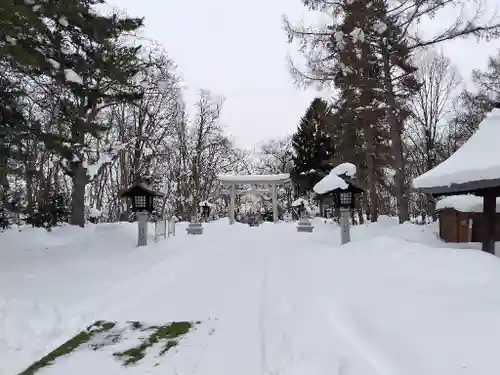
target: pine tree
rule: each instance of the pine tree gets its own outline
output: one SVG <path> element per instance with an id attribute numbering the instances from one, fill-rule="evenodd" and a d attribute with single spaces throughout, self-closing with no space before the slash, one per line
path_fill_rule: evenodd
<path id="1" fill-rule="evenodd" d="M 300 194 L 310 191 L 316 183 L 332 169 L 332 161 L 335 151 L 332 140 L 327 131 L 328 126 L 331 114 L 329 106 L 325 101 L 319 98 L 315 98 L 310 105 L 305 114 L 302 118 L 297 131 L 292 138 L 292 146 L 294 150 L 294 168 L 292 172 L 292 179 L 296 186 L 297 192 Z"/>
<path id="2" fill-rule="evenodd" d="M 0 210 L 3 220 L 3 227 L 8 226 L 8 222 L 9 212 L 16 210 L 16 201 L 10 188 L 8 176 L 12 168 L 12 163 L 14 158 L 21 148 L 23 141 L 30 137 L 30 133 L 17 99 L 19 95 L 19 90 L 7 79 L 0 77 L 0 176 Z"/>
<path id="3" fill-rule="evenodd" d="M 335 108 L 334 122 L 335 128 L 331 130 L 336 134 L 336 143 L 339 149 L 339 162 L 345 161 L 353 163 L 358 166 L 357 180 L 368 189 L 368 199 L 363 200 L 370 205 L 369 215 L 372 221 L 376 221 L 378 212 L 377 200 L 378 188 L 383 178 L 382 167 L 387 165 L 390 149 L 387 145 L 386 109 L 378 46 L 379 35 L 387 29 L 387 25 L 380 20 L 385 18 L 385 10 L 382 2 L 367 0 L 358 0 L 338 5 L 337 11 L 345 15 L 336 27 L 333 39 L 329 47 L 336 59 L 334 82 L 340 93 Z"/>
<path id="4" fill-rule="evenodd" d="M 376 137 L 389 135 L 391 142 L 391 158 L 392 166 L 395 171 L 395 193 L 400 223 L 409 219 L 406 172 L 403 138 L 404 121 L 410 113 L 406 107 L 408 99 L 418 90 L 419 86 L 414 76 L 416 69 L 412 63 L 412 53 L 422 48 L 460 37 L 474 35 L 480 37 L 497 36 L 500 25 L 487 23 L 477 18 L 480 12 L 466 20 L 462 18 L 442 31 L 425 39 L 414 33 L 414 26 L 418 24 L 423 17 L 432 17 L 437 12 L 457 3 L 467 4 L 465 0 L 454 2 L 443 0 L 426 0 L 405 2 L 404 6 L 397 2 L 390 2 L 386 0 L 346 0 L 333 2 L 325 0 L 303 0 L 304 5 L 313 10 L 318 10 L 328 13 L 331 17 L 332 22 L 317 29 L 308 26 L 294 27 L 285 19 L 285 26 L 290 42 L 299 39 L 301 49 L 307 60 L 307 70 L 305 74 L 292 65 L 293 76 L 302 83 L 310 83 L 319 82 L 323 85 L 331 83 L 338 87 L 340 77 L 354 92 L 353 98 L 360 99 L 359 105 L 366 123 L 360 118 L 356 119 L 356 125 L 365 134 L 373 130 L 366 126 L 368 122 L 378 125 Z M 384 118 L 380 118 L 374 109 L 384 109 Z M 354 102 L 346 103 L 346 110 L 354 107 Z M 366 111 L 370 107 L 365 104 L 373 100 L 372 110 Z M 370 75 L 378 78 L 368 83 Z M 378 105 L 375 96 L 382 94 Z M 375 139 L 367 134 L 366 139 Z M 369 145 L 372 153 L 374 145 Z M 351 120 L 357 117 L 352 114 Z M 365 119 L 375 116 L 369 121 Z M 364 89 L 371 86 L 371 90 Z"/>

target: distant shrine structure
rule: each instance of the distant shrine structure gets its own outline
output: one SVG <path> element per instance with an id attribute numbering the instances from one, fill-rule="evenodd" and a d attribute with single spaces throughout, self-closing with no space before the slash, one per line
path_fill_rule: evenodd
<path id="1" fill-rule="evenodd" d="M 277 174 L 273 175 L 219 175 L 218 179 L 225 184 L 230 186 L 226 192 L 229 196 L 229 224 L 235 224 L 235 203 L 237 194 L 241 194 L 256 193 L 261 194 L 270 192 L 272 197 L 273 217 L 274 222 L 278 222 L 277 185 L 282 184 L 288 181 L 291 176 L 288 174 Z M 238 185 L 266 185 L 270 186 L 270 189 L 253 189 L 249 190 L 235 188 Z"/>

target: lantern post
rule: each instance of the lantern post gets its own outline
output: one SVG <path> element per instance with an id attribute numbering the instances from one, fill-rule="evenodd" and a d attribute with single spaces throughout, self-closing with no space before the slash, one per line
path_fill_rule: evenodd
<path id="1" fill-rule="evenodd" d="M 341 238 L 341 244 L 343 245 L 351 241 L 350 230 L 350 211 L 354 204 L 354 195 L 352 191 L 348 190 L 343 190 L 339 189 L 334 191 L 336 203 L 340 210 L 340 216 Z"/>
<path id="2" fill-rule="evenodd" d="M 341 239 L 341 244 L 343 245 L 351 241 L 350 230 L 350 210 L 355 208 L 355 196 L 364 192 L 364 191 L 361 187 L 357 185 L 353 178 L 355 174 L 355 166 L 349 163 L 344 163 L 334 168 L 327 176 L 326 176 L 314 186 L 313 190 L 321 197 L 327 194 L 333 196 L 334 206 L 339 209 L 340 213 Z M 345 168 L 351 173 L 342 172 Z"/>

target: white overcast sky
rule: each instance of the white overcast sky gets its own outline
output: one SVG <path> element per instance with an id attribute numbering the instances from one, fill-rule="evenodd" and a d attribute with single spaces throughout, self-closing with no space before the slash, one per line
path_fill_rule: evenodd
<path id="1" fill-rule="evenodd" d="M 306 90 L 295 88 L 286 61 L 287 54 L 295 50 L 293 46 L 287 44 L 281 16 L 286 13 L 292 20 L 300 20 L 308 14 L 301 0 L 109 0 L 109 4 L 124 11 L 131 16 L 145 17 L 144 35 L 162 44 L 171 58 L 177 63 L 179 72 L 183 75 L 187 102 L 192 102 L 195 93 L 199 88 L 209 89 L 215 94 L 225 97 L 222 119 L 229 134 L 233 136 L 240 146 L 250 148 L 267 139 L 285 136 L 294 132 L 309 103 L 318 93 L 312 89 Z M 472 69 L 485 67 L 488 55 L 493 54 L 500 46 L 500 42 L 478 44 L 473 40 L 451 42 L 444 46 L 444 51 L 455 63 L 464 77 L 468 77 Z M 439 20 L 434 20 L 433 24 L 449 22 L 452 16 L 445 15 Z"/>

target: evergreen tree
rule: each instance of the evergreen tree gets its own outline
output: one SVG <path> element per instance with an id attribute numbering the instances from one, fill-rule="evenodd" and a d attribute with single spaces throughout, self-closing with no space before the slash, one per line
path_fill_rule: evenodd
<path id="1" fill-rule="evenodd" d="M 410 114 L 406 107 L 411 97 L 420 87 L 414 76 L 416 69 L 412 63 L 412 53 L 422 48 L 460 37 L 475 35 L 479 37 L 497 36 L 500 24 L 485 24 L 474 15 L 469 20 L 459 19 L 452 25 L 426 39 L 414 34 L 415 27 L 423 17 L 431 17 L 437 12 L 452 4 L 461 3 L 465 5 L 466 1 L 426 0 L 405 2 L 404 7 L 398 2 L 390 2 L 386 0 L 346 0 L 333 2 L 325 0 L 303 0 L 304 5 L 313 10 L 320 10 L 329 14 L 332 21 L 318 29 L 306 26 L 292 27 L 285 18 L 285 26 L 291 43 L 296 38 L 301 42 L 300 48 L 307 59 L 307 74 L 302 73 L 292 66 L 295 77 L 305 83 L 320 82 L 324 85 L 331 83 L 342 90 L 349 89 L 349 93 L 341 94 L 344 113 L 356 108 L 362 116 L 352 114 L 344 117 L 353 120 L 366 142 L 377 138 L 390 139 L 391 158 L 378 154 L 376 142 L 361 146 L 369 149 L 367 154 L 375 155 L 368 165 L 382 165 L 389 160 L 395 172 L 394 183 L 400 223 L 409 219 L 408 198 L 408 182 L 405 177 L 406 168 L 403 139 L 404 121 Z M 375 195 L 372 182 L 371 195 Z M 340 80 L 345 87 L 338 85 Z M 384 163 L 376 160 L 385 159 Z"/>
<path id="2" fill-rule="evenodd" d="M 338 162 L 351 162 L 358 166 L 357 180 L 363 185 L 367 187 L 368 193 L 365 203 L 369 203 L 369 215 L 372 221 L 376 221 L 378 212 L 377 200 L 378 190 L 384 179 L 383 167 L 390 165 L 390 150 L 388 139 L 389 133 L 386 125 L 387 109 L 382 71 L 378 43 L 383 33 L 388 29 L 388 25 L 384 22 L 386 10 L 382 1 L 360 0 L 339 4 L 336 11 L 344 15 L 336 26 L 334 36 L 329 47 L 337 62 L 333 70 L 335 74 L 333 81 L 339 90 L 339 97 L 335 104 L 334 125 L 330 130 L 335 136 L 338 152 Z"/>
<path id="3" fill-rule="evenodd" d="M 312 189 L 314 185 L 332 169 L 332 159 L 335 151 L 332 139 L 328 133 L 327 128 L 329 124 L 331 113 L 328 103 L 319 98 L 315 98 L 310 105 L 305 114 L 302 118 L 297 131 L 292 138 L 292 146 L 294 150 L 294 168 L 292 172 L 292 179 L 296 186 L 298 193 L 302 194 Z"/>

